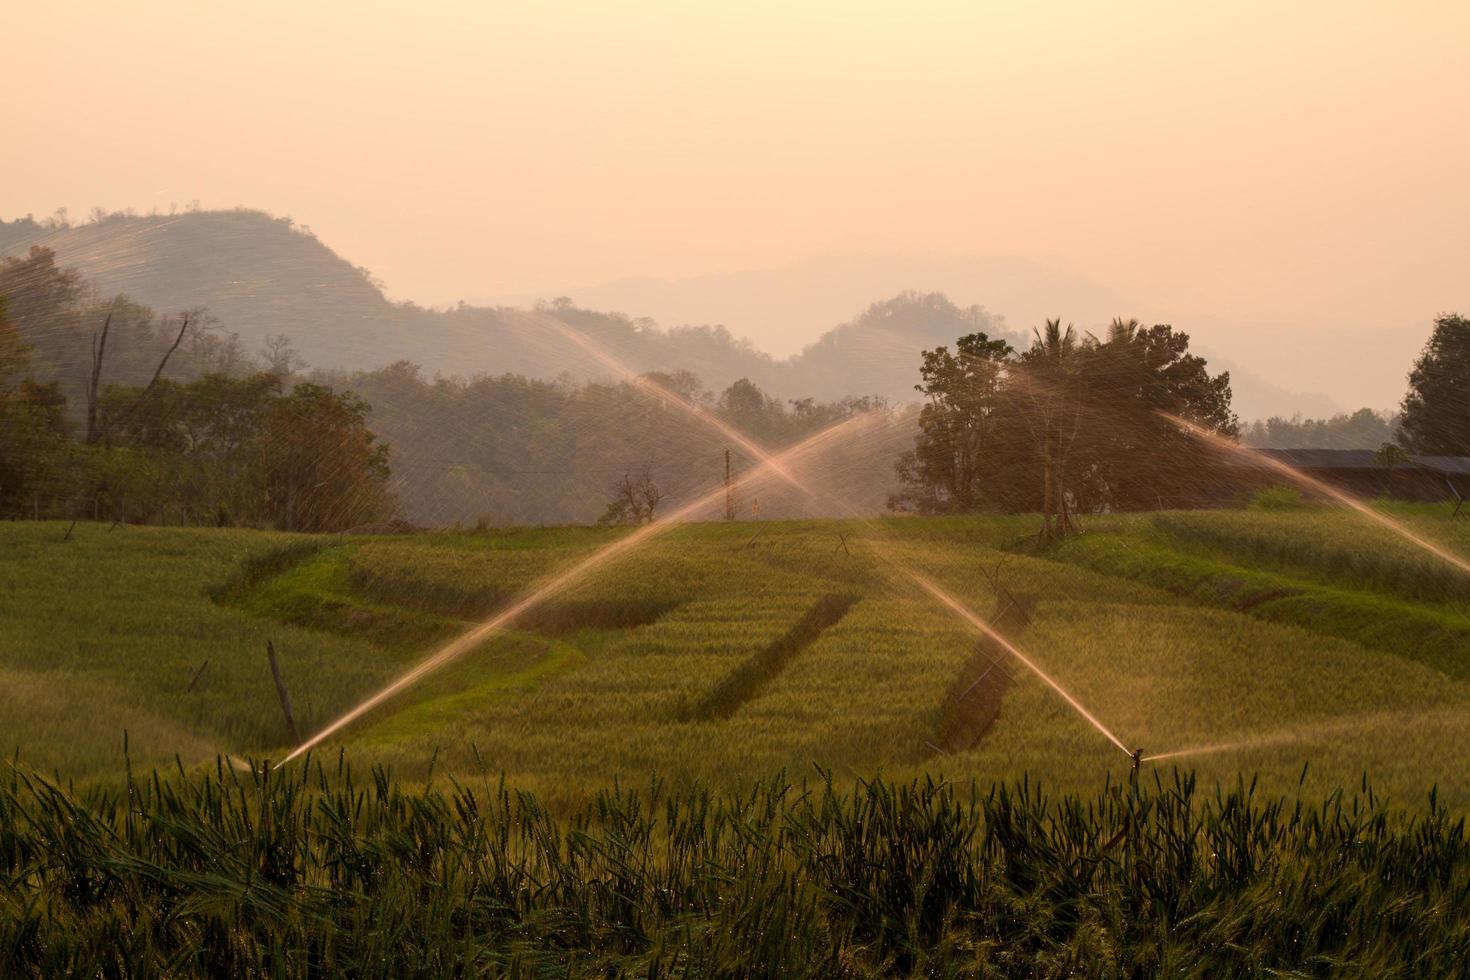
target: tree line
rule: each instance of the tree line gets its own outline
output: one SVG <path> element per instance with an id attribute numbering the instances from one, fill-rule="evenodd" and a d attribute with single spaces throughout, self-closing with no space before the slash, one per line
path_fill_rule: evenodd
<path id="1" fill-rule="evenodd" d="M 571 378 L 537 379 L 511 374 L 467 378 L 429 377 L 415 363 L 399 362 L 375 371 L 318 373 L 315 377 L 335 388 L 354 391 L 373 405 L 368 424 L 394 447 L 394 485 L 409 520 L 429 526 L 590 522 L 639 523 L 652 519 L 658 506 L 677 506 L 712 489 L 723 479 L 724 451 L 731 448 L 737 476 L 759 462 L 691 417 L 685 403 L 721 420 L 766 447 L 777 450 L 853 413 L 881 406 L 874 398 L 849 398 L 828 402 L 777 399 L 748 379 L 740 379 L 721 391 L 709 391 L 691 371 L 645 373 L 668 397 L 652 397 L 646 388 L 626 382 L 580 382 Z M 836 448 L 829 467 L 845 459 L 853 484 L 863 486 L 869 510 L 881 507 L 893 456 L 858 445 Z M 811 513 L 808 502 L 780 487 L 740 499 L 739 516 L 795 516 Z"/>
<path id="2" fill-rule="evenodd" d="M 130 522 L 251 525 L 298 530 L 337 530 L 401 518 L 423 525 L 649 521 L 658 502 L 702 494 L 721 479 L 725 445 L 670 400 L 688 401 L 775 449 L 853 412 L 874 407 L 874 399 L 852 398 L 831 402 L 777 399 L 746 378 L 713 393 L 690 371 L 650 374 L 671 396 L 662 403 L 631 384 L 532 379 L 518 375 L 430 378 L 406 360 L 372 371 L 308 370 L 289 339 L 277 334 L 252 353 L 199 309 L 167 318 L 122 296 L 104 297 L 42 247 L 24 256 L 0 259 L 0 292 L 6 312 L 0 323 L 0 517 L 102 518 Z M 852 454 L 866 484 L 883 487 L 885 462 Z M 801 513 L 767 499 L 765 515 Z M 608 506 L 631 489 L 630 507 Z M 740 513 L 753 514 L 761 502 L 748 499 Z M 737 469 L 755 463 L 737 450 Z"/>
<path id="3" fill-rule="evenodd" d="M 337 530 L 401 518 L 424 525 L 645 521 L 722 481 L 724 449 L 734 448 L 737 472 L 757 462 L 689 419 L 684 400 L 775 450 L 855 412 L 883 406 L 877 398 L 779 399 L 746 378 L 712 392 L 689 370 L 651 374 L 669 396 L 655 399 L 635 385 L 506 375 L 432 378 L 406 360 L 374 371 L 308 370 L 288 338 L 276 335 L 252 353 L 201 310 L 164 317 L 123 297 L 103 297 L 43 247 L 0 264 L 0 515 L 269 526 L 302 530 Z M 1023 348 L 979 332 L 920 354 L 920 407 L 893 411 L 885 441 L 835 448 L 825 464 L 860 509 L 933 514 L 990 510 L 1042 512 L 1046 537 L 1066 534 L 1076 513 L 1194 506 L 1220 499 L 1220 460 L 1169 418 L 1170 414 L 1223 437 L 1300 447 L 1385 437 L 1405 453 L 1470 455 L 1465 419 L 1470 381 L 1470 328 L 1460 316 L 1439 317 L 1397 418 L 1365 411 L 1324 421 L 1271 419 L 1242 430 L 1232 410 L 1229 373 L 1211 374 L 1182 331 L 1118 319 L 1100 339 L 1051 320 Z M 740 516 L 798 516 L 817 512 L 798 495 L 776 488 L 737 502 Z"/>
<path id="4" fill-rule="evenodd" d="M 1189 336 L 1165 324 L 1145 328 L 1136 321 L 1117 319 L 1101 339 L 1050 320 L 1023 352 L 979 332 L 961 337 L 954 346 L 923 351 L 918 390 L 925 398 L 914 446 L 896 464 L 901 489 L 888 499 L 891 510 L 930 514 L 991 510 L 1041 512 L 1043 539 L 1063 536 L 1072 529 L 1072 513 L 1200 506 L 1230 498 L 1232 483 L 1224 457 L 1179 422 L 1230 440 L 1243 435 L 1231 404 L 1229 372 L 1211 376 L 1203 359 L 1188 352 Z M 1429 341 L 1413 366 L 1398 414 L 1364 410 L 1326 420 L 1272 419 L 1255 423 L 1244 431 L 1245 445 L 1287 448 L 1374 448 L 1382 466 L 1400 466 L 1414 456 L 1470 456 L 1470 321 L 1454 313 L 1437 317 Z"/>
<path id="5" fill-rule="evenodd" d="M 1244 445 L 1257 448 L 1301 449 L 1375 449 L 1394 439 L 1399 425 L 1399 413 L 1378 411 L 1365 407 L 1351 413 L 1340 413 L 1324 419 L 1303 418 L 1299 415 L 1288 418 L 1276 416 L 1242 425 L 1241 440 Z"/>
<path id="6" fill-rule="evenodd" d="M 1446 313 L 1435 318 L 1428 342 L 1414 362 L 1407 380 L 1407 391 L 1396 412 L 1378 412 L 1367 408 L 1323 420 L 1274 418 L 1254 423 L 1242 432 L 1246 445 L 1286 448 L 1375 449 L 1386 459 L 1426 456 L 1470 456 L 1470 320 L 1456 313 Z"/>
<path id="7" fill-rule="evenodd" d="M 27 257 L 0 260 L 0 514 L 11 516 L 109 519 L 114 521 L 266 526 L 305 531 L 338 530 L 393 517 L 388 449 L 366 426 L 367 405 L 353 394 L 306 381 L 288 385 L 279 367 L 248 356 L 198 313 L 168 319 L 121 297 L 106 301 L 86 288 L 73 271 L 58 269 L 49 251 L 34 248 Z M 194 379 L 182 382 L 164 375 L 167 369 Z"/>

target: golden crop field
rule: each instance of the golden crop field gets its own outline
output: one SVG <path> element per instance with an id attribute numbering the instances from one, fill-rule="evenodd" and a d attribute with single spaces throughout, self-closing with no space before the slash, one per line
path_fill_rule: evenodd
<path id="1" fill-rule="evenodd" d="M 1214 512 L 1095 519 L 1081 538 L 1038 554 L 1025 517 L 700 524 L 679 527 L 595 570 L 326 740 L 315 754 L 385 764 L 410 781 L 438 772 L 493 774 L 568 805 L 612 784 L 663 780 L 735 788 L 780 772 L 996 780 L 1030 777 L 1052 788 L 1083 791 L 1126 778 L 1132 761 L 1038 676 L 913 584 L 891 573 L 895 563 L 922 571 L 987 621 L 1015 601 L 1029 613 L 997 619 L 1009 640 L 1130 748 L 1143 748 L 1146 768 L 1189 767 L 1207 784 L 1257 775 L 1269 788 L 1356 785 L 1366 771 L 1380 794 L 1416 806 L 1433 785 L 1456 808 L 1470 804 L 1470 787 L 1456 762 L 1470 727 L 1470 606 L 1452 575 L 1394 543 L 1347 514 L 1311 507 L 1294 513 Z M 280 760 L 291 746 L 264 650 L 275 647 L 302 737 L 315 733 L 467 628 L 625 532 L 605 529 L 520 529 L 378 537 L 300 537 L 257 532 L 78 525 L 12 523 L 1 528 L 0 742 L 30 767 L 86 781 L 121 771 L 125 732 L 132 765 L 213 763 L 217 755 Z M 1470 544 L 1442 515 L 1406 509 L 1399 516 L 1451 548 Z"/>

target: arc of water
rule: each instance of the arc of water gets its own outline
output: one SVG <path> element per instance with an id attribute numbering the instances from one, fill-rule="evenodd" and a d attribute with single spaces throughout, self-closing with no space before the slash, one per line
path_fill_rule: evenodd
<path id="1" fill-rule="evenodd" d="M 902 568 L 904 572 L 917 584 L 966 622 L 992 639 L 1026 667 L 1048 686 L 1082 717 L 1124 753 L 1131 755 L 1133 751 L 1076 698 L 1038 664 L 1002 634 L 989 625 L 985 620 L 931 580 L 910 568 Z"/>
<path id="2" fill-rule="evenodd" d="M 1037 663 L 985 620 L 958 599 L 892 552 L 886 544 L 878 549 L 879 555 L 900 574 L 916 584 L 962 620 L 1001 646 L 1061 697 L 1070 707 L 1100 733 L 1127 755 L 1135 754 L 1112 731 Z M 690 415 L 714 428 L 749 452 L 765 465 L 774 461 L 771 453 L 700 406 L 690 403 L 651 379 L 635 371 L 580 332 L 553 317 L 541 317 L 542 321 L 615 373 L 623 376 L 642 390 L 681 405 Z M 771 466 L 772 470 L 805 495 L 831 503 L 849 518 L 857 520 L 886 537 L 887 533 L 876 521 L 860 512 L 846 500 L 828 491 L 819 491 L 800 481 L 785 466 Z"/>
<path id="3" fill-rule="evenodd" d="M 277 768 L 292 761 L 365 714 L 426 676 L 462 656 L 527 612 L 575 584 L 602 566 L 695 515 L 724 497 L 726 490 L 721 486 L 678 509 L 617 539 L 523 594 L 509 605 L 445 645 L 408 671 L 301 743 L 278 764 Z M 876 412 L 856 414 L 831 425 L 781 453 L 737 481 L 737 486 L 754 480 L 872 425 L 878 417 Z"/>
<path id="4" fill-rule="evenodd" d="M 1157 410 L 1160 415 L 1213 448 L 1242 455 L 1253 460 L 1309 490 L 1318 493 L 1343 505 L 1465 574 L 1470 575 L 1470 563 L 1417 534 L 1401 523 L 1374 509 L 1355 497 L 1282 461 L 1223 437 L 1172 413 Z"/>
<path id="5" fill-rule="evenodd" d="M 1267 748 L 1287 744 L 1327 739 L 1348 734 L 1370 734 L 1375 728 L 1399 732 L 1414 728 L 1431 727 L 1448 723 L 1463 726 L 1463 710 L 1439 708 L 1430 710 L 1386 711 L 1358 714 L 1312 723 L 1284 727 L 1256 734 L 1210 744 L 1193 746 L 1143 757 L 1142 762 L 1149 763 L 1207 755 Z"/>

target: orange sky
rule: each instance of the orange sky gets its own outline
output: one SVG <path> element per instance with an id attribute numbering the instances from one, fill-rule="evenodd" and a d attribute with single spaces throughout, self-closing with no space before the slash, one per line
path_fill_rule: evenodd
<path id="1" fill-rule="evenodd" d="M 897 2 L 561 3 L 179 2 L 47 2 L 6 10 L 6 127 L 0 161 L 0 216 L 182 205 L 259 207 L 309 225 L 334 249 L 384 278 L 393 296 L 433 303 L 593 283 L 628 275 L 678 276 L 775 265 L 838 249 L 1023 255 L 1093 277 L 1148 310 L 1277 321 L 1372 324 L 1424 332 L 1436 311 L 1470 308 L 1470 4 Z"/>

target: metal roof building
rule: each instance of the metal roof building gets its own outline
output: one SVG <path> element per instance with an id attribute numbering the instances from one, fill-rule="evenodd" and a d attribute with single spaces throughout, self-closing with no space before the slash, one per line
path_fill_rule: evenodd
<path id="1" fill-rule="evenodd" d="M 1470 496 L 1470 456 L 1406 456 L 1403 462 L 1390 469 L 1382 464 L 1373 450 L 1361 449 L 1256 449 L 1257 454 L 1301 471 L 1314 478 L 1361 496 L 1387 496 L 1409 500 L 1429 501 L 1456 500 Z M 1283 482 L 1281 474 L 1263 460 L 1242 452 L 1230 462 L 1240 470 L 1253 475 L 1246 481 L 1257 486 Z"/>

